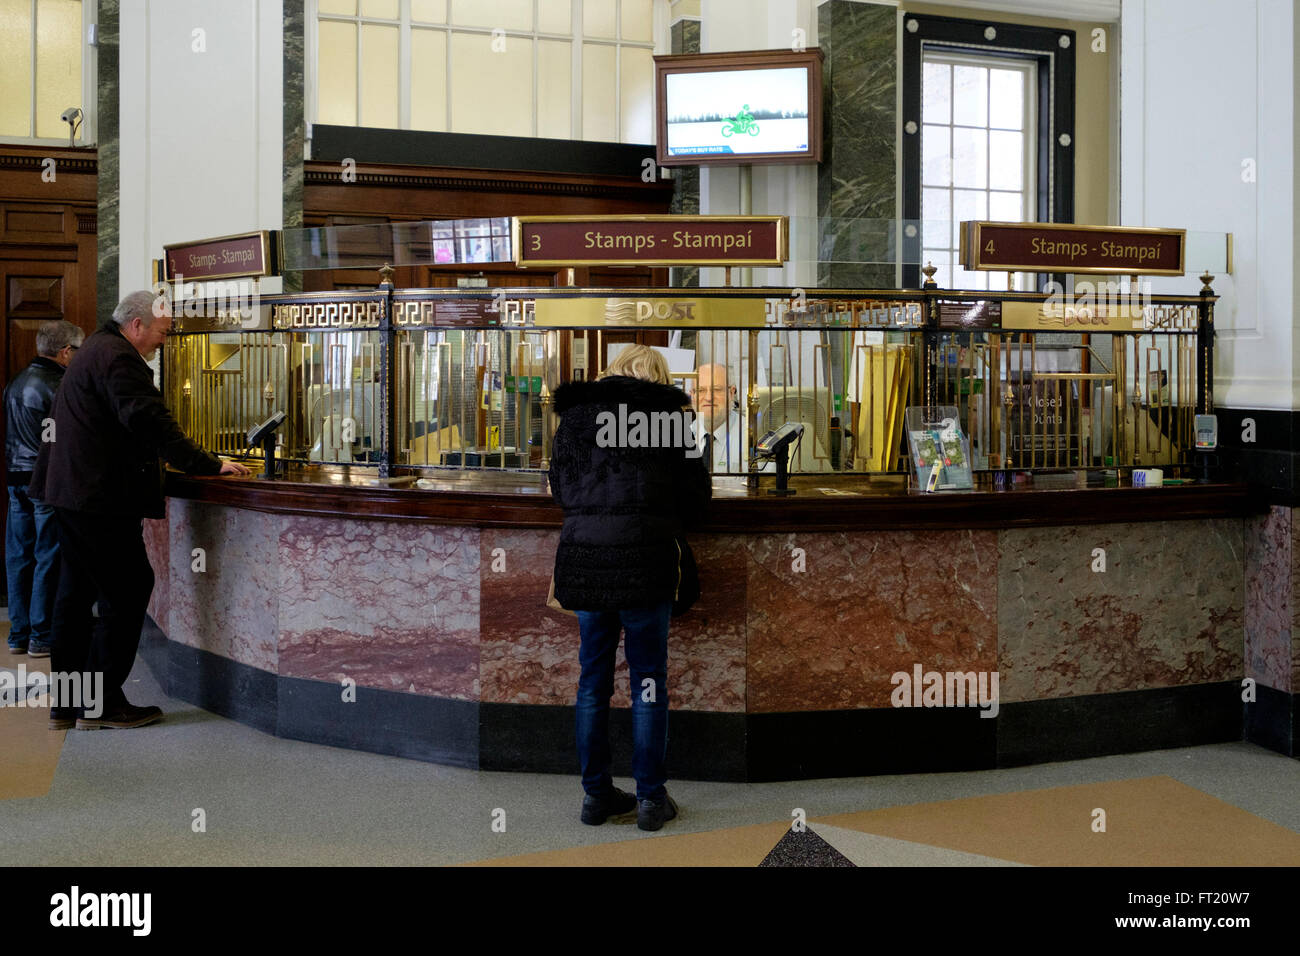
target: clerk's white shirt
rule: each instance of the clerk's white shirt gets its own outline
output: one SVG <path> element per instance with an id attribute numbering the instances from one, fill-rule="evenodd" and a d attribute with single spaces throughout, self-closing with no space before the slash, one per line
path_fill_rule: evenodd
<path id="1" fill-rule="evenodd" d="M 737 410 L 731 410 L 726 420 L 719 425 L 712 433 L 713 460 L 710 466 L 710 472 L 745 472 L 748 468 L 747 452 L 744 440 L 744 422 Z M 697 447 L 704 448 L 704 427 L 703 418 L 696 416 L 695 425 Z"/>

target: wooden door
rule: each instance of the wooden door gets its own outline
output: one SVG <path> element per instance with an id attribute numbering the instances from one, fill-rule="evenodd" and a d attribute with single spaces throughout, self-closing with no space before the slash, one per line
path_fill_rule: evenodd
<path id="1" fill-rule="evenodd" d="M 3 343 L 6 383 L 30 363 L 36 354 L 36 334 L 41 322 L 60 319 L 74 321 L 79 312 L 77 298 L 77 262 L 14 260 L 0 260 L 0 306 L 3 310 Z"/>

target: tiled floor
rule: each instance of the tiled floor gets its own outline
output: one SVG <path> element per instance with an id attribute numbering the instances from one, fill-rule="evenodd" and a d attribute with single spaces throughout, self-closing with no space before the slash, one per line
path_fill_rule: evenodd
<path id="1" fill-rule="evenodd" d="M 133 703 L 159 703 L 168 714 L 164 723 L 132 731 L 50 732 L 45 708 L 0 707 L 0 831 L 14 858 L 66 865 L 290 864 L 711 865 L 999 866 L 1004 865 L 1300 865 L 1300 762 L 1246 743 L 1228 744 L 995 771 L 808 781 L 754 785 L 682 781 L 669 782 L 683 813 L 657 834 L 642 833 L 630 822 L 588 828 L 577 821 L 581 792 L 577 776 L 477 772 L 278 739 L 166 697 L 141 663 L 126 690 Z M 48 669 L 48 662 L 0 655 L 0 671 Z"/>

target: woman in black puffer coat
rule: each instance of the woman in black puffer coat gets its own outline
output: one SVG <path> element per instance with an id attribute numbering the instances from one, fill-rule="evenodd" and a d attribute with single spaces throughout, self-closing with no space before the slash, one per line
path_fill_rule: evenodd
<path id="1" fill-rule="evenodd" d="M 631 346 L 621 351 L 598 381 L 563 384 L 554 393 L 554 409 L 562 418 L 555 436 L 549 474 L 552 497 L 566 512 L 553 574 L 556 600 L 579 615 L 581 672 L 577 701 L 577 741 L 585 790 L 582 821 L 593 825 L 637 808 L 639 827 L 656 830 L 678 810 L 666 791 L 667 695 L 667 631 L 679 579 L 679 536 L 702 520 L 711 494 L 706 466 L 695 442 L 688 396 L 671 385 L 666 364 L 657 352 L 644 346 Z M 633 708 L 635 798 L 615 788 L 609 772 L 608 715 L 620 629 L 625 632 Z"/>

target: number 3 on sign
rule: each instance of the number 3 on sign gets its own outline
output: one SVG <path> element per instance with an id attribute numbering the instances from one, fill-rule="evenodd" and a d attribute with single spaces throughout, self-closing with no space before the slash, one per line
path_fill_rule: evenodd
<path id="1" fill-rule="evenodd" d="M 532 242 L 531 251 L 540 251 L 541 245 L 540 235 L 534 233 L 531 238 Z"/>

